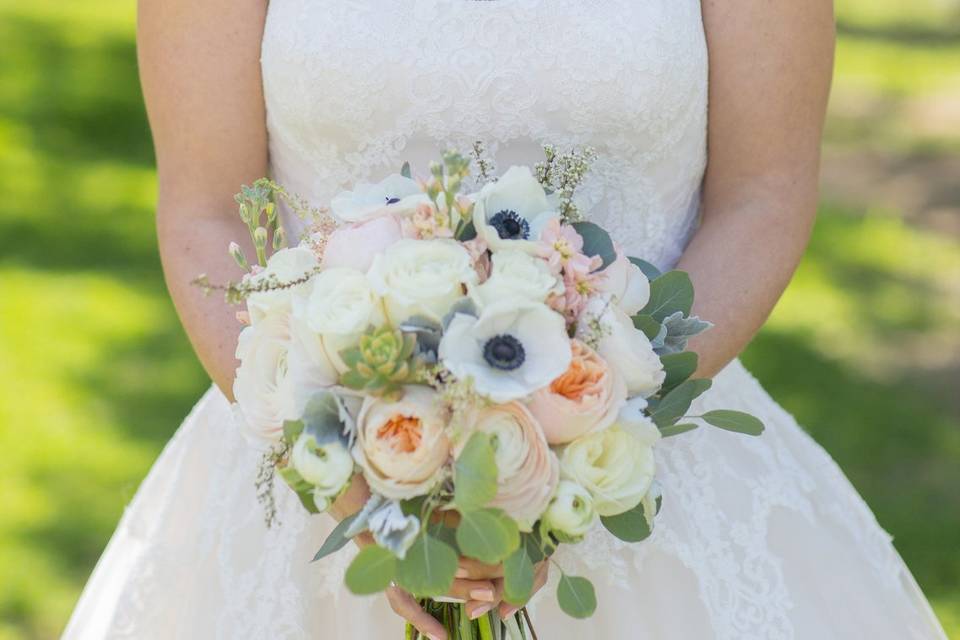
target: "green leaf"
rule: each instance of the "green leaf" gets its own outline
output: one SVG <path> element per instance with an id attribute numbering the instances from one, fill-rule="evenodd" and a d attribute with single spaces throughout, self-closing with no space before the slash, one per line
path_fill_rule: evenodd
<path id="1" fill-rule="evenodd" d="M 401 167 L 400 174 L 404 177 L 409 179 L 412 177 L 410 163 L 406 160 Z"/>
<path id="2" fill-rule="evenodd" d="M 668 316 L 678 311 L 687 316 L 690 312 L 694 299 L 694 291 L 692 283 L 687 272 L 674 270 L 663 274 L 650 283 L 650 299 L 640 313 L 648 315 L 661 322 Z"/>
<path id="3" fill-rule="evenodd" d="M 656 266 L 644 260 L 634 257 L 628 257 L 629 261 L 638 267 L 649 280 L 653 280 L 659 277 L 662 273 Z"/>
<path id="4" fill-rule="evenodd" d="M 538 531 L 534 530 L 533 532 L 521 534 L 521 545 L 525 548 L 526 552 L 532 563 L 538 563 L 548 557 L 542 548 L 540 535 Z"/>
<path id="5" fill-rule="evenodd" d="M 437 538 L 425 533 L 418 538 L 407 552 L 403 560 L 398 562 L 397 581 L 403 588 L 420 597 L 434 597 L 446 594 L 451 589 L 458 564 L 458 556 L 455 550 Z"/>
<path id="6" fill-rule="evenodd" d="M 497 493 L 497 470 L 494 452 L 489 435 L 478 431 L 472 434 L 456 461 L 454 467 L 454 485 L 455 489 L 454 502 L 458 508 L 464 511 L 481 508 L 494 499 Z"/>
<path id="7" fill-rule="evenodd" d="M 459 553 L 459 548 L 456 539 L 456 530 L 439 522 L 432 522 L 427 525 L 427 532 L 431 535 L 452 548 Z"/>
<path id="8" fill-rule="evenodd" d="M 596 609 L 597 603 L 595 591 L 591 582 L 585 578 L 562 574 L 557 589 L 557 596 L 560 607 L 566 613 L 572 617 L 580 619 L 590 617 Z"/>
<path id="9" fill-rule="evenodd" d="M 302 421 L 288 421 L 290 420 L 284 422 L 283 427 L 283 436 L 286 443 L 292 446 L 303 430 L 304 426 Z"/>
<path id="10" fill-rule="evenodd" d="M 680 384 L 685 381 L 693 374 L 697 367 L 698 361 L 698 357 L 696 353 L 691 351 L 664 355 L 660 357 L 666 375 L 661 390 L 661 394 L 666 394 Z"/>
<path id="11" fill-rule="evenodd" d="M 534 580 L 534 568 L 525 548 L 521 545 L 511 554 L 506 559 L 503 564 L 504 578 L 504 599 L 511 604 L 522 605 L 526 603 L 532 595 Z"/>
<path id="12" fill-rule="evenodd" d="M 618 515 L 612 516 L 602 516 L 600 520 L 604 527 L 613 535 L 626 542 L 639 542 L 649 537 L 652 532 L 644 511 L 643 503 L 641 502 L 634 508 Z"/>
<path id="13" fill-rule="evenodd" d="M 674 424 L 686 413 L 694 399 L 711 387 L 711 381 L 707 379 L 690 379 L 680 384 L 661 399 L 651 416 L 654 423 L 661 429 Z"/>
<path id="14" fill-rule="evenodd" d="M 699 427 L 694 423 L 678 423 L 661 428 L 660 429 L 661 437 L 665 438 L 674 436 L 691 431 Z"/>
<path id="15" fill-rule="evenodd" d="M 583 237 L 583 253 L 588 256 L 600 256 L 603 262 L 602 263 L 601 269 L 605 268 L 616 259 L 616 252 L 612 241 L 608 233 L 598 225 L 587 221 L 573 223 L 571 226 Z"/>
<path id="16" fill-rule="evenodd" d="M 502 561 L 519 547 L 520 543 L 519 531 L 515 522 L 499 509 L 481 509 L 473 511 L 466 511 L 461 514 L 461 520 L 456 533 L 456 539 L 462 553 L 466 556 L 490 564 L 496 564 Z"/>
<path id="17" fill-rule="evenodd" d="M 312 561 L 316 561 L 333 553 L 344 547 L 351 539 L 343 534 L 345 533 L 356 519 L 358 514 L 355 513 L 341 521 L 337 525 L 328 536 L 317 552 Z"/>
<path id="18" fill-rule="evenodd" d="M 653 318 L 652 316 L 644 314 L 637 314 L 631 318 L 635 328 L 643 332 L 650 341 L 654 340 L 659 335 L 663 328 L 661 323 Z"/>
<path id="19" fill-rule="evenodd" d="M 764 423 L 757 418 L 749 414 L 743 412 L 731 410 L 714 410 L 706 413 L 701 416 L 703 420 L 716 427 L 730 431 L 749 435 L 758 436 L 762 434 L 764 430 Z"/>
<path id="20" fill-rule="evenodd" d="M 345 576 L 345 582 L 350 591 L 358 595 L 367 595 L 377 593 L 386 589 L 395 578 L 397 570 L 397 559 L 392 553 L 381 547 L 374 545 L 369 545 L 361 550 L 347 569 Z"/>

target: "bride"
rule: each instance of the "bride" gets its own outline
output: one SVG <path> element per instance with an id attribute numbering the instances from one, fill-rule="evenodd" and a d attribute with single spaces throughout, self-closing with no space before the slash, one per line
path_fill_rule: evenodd
<path id="1" fill-rule="evenodd" d="M 445 632 L 397 587 L 384 596 L 356 598 L 341 588 L 348 550 L 314 565 L 309 562 L 334 520 L 305 514 L 290 491 L 278 496 L 280 527 L 265 529 L 254 486 L 258 457 L 232 425 L 230 398 L 239 325 L 222 299 L 204 297 L 187 283 L 202 270 L 219 282 L 236 276 L 224 247 L 245 235 L 231 198 L 241 185 L 266 174 L 317 204 L 352 184 L 394 172 L 405 159 L 420 167 L 444 148 L 484 140 L 500 167 L 538 162 L 542 143 L 594 146 L 599 155 L 579 195 L 581 207 L 609 229 L 627 250 L 665 268 L 675 265 L 691 273 L 699 294 L 696 312 L 717 325 L 695 343 L 703 376 L 715 376 L 714 388 L 698 400 L 697 414 L 716 406 L 747 411 L 765 420 L 765 436 L 751 440 L 704 428 L 659 445 L 657 460 L 667 499 L 654 536 L 629 547 L 605 535 L 590 536 L 566 562 L 596 583 L 600 608 L 588 622 L 573 621 L 559 611 L 552 597 L 534 597 L 531 608 L 539 637 L 549 640 L 581 638 L 722 639 L 945 639 L 927 602 L 883 530 L 832 460 L 773 402 L 735 358 L 765 320 L 800 259 L 815 215 L 820 138 L 831 75 L 833 29 L 831 0 L 271 0 L 140 0 L 139 49 L 142 79 L 159 165 L 158 235 L 169 288 L 194 347 L 215 383 L 172 439 L 130 505 L 73 614 L 65 638 L 400 638 L 405 617 L 432 639 Z M 507 611 L 495 573 L 472 572 L 455 583 L 452 595 L 468 599 L 470 612 Z M 364 496 L 355 491 L 337 501 L 340 518 L 358 508 Z M 288 237 L 297 237 L 297 220 L 287 216 Z"/>

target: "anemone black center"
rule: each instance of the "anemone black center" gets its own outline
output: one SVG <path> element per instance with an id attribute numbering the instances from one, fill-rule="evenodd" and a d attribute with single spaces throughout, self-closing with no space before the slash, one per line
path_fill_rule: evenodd
<path id="1" fill-rule="evenodd" d="M 501 210 L 489 219 L 489 223 L 497 232 L 501 239 L 527 239 L 529 236 L 529 223 L 513 210 Z"/>
<path id="2" fill-rule="evenodd" d="M 512 335 L 503 334 L 495 336 L 489 339 L 484 346 L 483 356 L 486 361 L 491 367 L 505 371 L 515 370 L 523 364 L 525 357 L 525 352 L 521 343 Z"/>
<path id="3" fill-rule="evenodd" d="M 387 196 L 386 199 L 386 203 L 387 205 L 391 205 L 400 202 L 400 198 Z"/>

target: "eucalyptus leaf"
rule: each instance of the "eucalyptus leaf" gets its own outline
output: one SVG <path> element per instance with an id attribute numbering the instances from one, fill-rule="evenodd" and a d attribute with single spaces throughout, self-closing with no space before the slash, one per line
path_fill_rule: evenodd
<path id="1" fill-rule="evenodd" d="M 615 516 L 602 516 L 600 520 L 604 527 L 613 535 L 626 542 L 639 542 L 649 537 L 652 532 L 644 508 L 643 502 L 639 502 L 634 508 Z"/>
<path id="2" fill-rule="evenodd" d="M 665 337 L 667 332 L 662 323 L 656 320 L 652 316 L 645 314 L 638 314 L 632 317 L 632 319 L 635 328 L 643 332 L 651 342 L 652 346 L 659 336 Z"/>
<path id="3" fill-rule="evenodd" d="M 354 513 L 338 523 L 328 536 L 315 555 L 312 561 L 316 561 L 333 553 L 343 548 L 351 539 L 346 533 L 359 515 Z"/>
<path id="4" fill-rule="evenodd" d="M 714 410 L 706 413 L 701 416 L 703 420 L 716 427 L 730 431 L 749 435 L 758 436 L 762 434 L 764 430 L 764 425 L 762 421 L 751 415 L 743 412 L 731 410 Z"/>
<path id="5" fill-rule="evenodd" d="M 651 263 L 636 257 L 628 257 L 629 261 L 638 267 L 649 280 L 653 280 L 663 274 L 656 266 Z"/>
<path id="6" fill-rule="evenodd" d="M 397 560 L 387 549 L 374 545 L 369 545 L 361 550 L 347 569 L 345 576 L 345 583 L 352 593 L 359 595 L 368 595 L 384 591 L 396 577 L 397 569 Z"/>
<path id="7" fill-rule="evenodd" d="M 534 582 L 534 568 L 525 548 L 522 544 L 512 553 L 506 559 L 503 563 L 503 581 L 504 588 L 503 595 L 505 600 L 514 605 L 524 605 L 532 595 Z"/>
<path id="8" fill-rule="evenodd" d="M 586 221 L 573 223 L 572 226 L 583 239 L 583 253 L 588 256 L 599 256 L 602 260 L 601 269 L 605 268 L 613 262 L 616 258 L 616 252 L 612 241 L 608 233 L 601 227 L 594 223 Z"/>
<path id="9" fill-rule="evenodd" d="M 497 491 L 497 470 L 493 448 L 488 434 L 477 431 L 471 435 L 454 464 L 454 502 L 460 509 L 465 511 L 482 507 L 495 498 Z"/>
<path id="10" fill-rule="evenodd" d="M 557 596 L 560 607 L 566 613 L 572 617 L 580 619 L 589 617 L 595 612 L 597 604 L 595 591 L 591 582 L 585 578 L 562 574 L 557 587 Z"/>
<path id="11" fill-rule="evenodd" d="M 455 550 L 434 536 L 424 533 L 414 543 L 407 552 L 405 558 L 398 563 L 396 580 L 406 590 L 421 597 L 436 597 L 446 594 L 451 588 L 458 565 L 458 556 Z"/>
<path id="12" fill-rule="evenodd" d="M 656 425 L 662 429 L 675 423 L 686 413 L 694 399 L 711 387 L 711 381 L 706 379 L 690 379 L 680 384 L 660 400 L 652 414 L 651 418 Z"/>
<path id="13" fill-rule="evenodd" d="M 676 424 L 665 426 L 667 427 L 660 428 L 661 437 L 665 438 L 674 436 L 689 432 L 698 428 L 698 425 L 694 423 L 676 423 Z"/>
<path id="14" fill-rule="evenodd" d="M 544 551 L 541 544 L 542 540 L 538 531 L 534 530 L 533 532 L 525 533 L 521 534 L 521 545 L 525 548 L 526 552 L 532 563 L 536 564 L 547 558 L 547 555 Z"/>
<path id="15" fill-rule="evenodd" d="M 481 509 L 461 513 L 461 520 L 456 532 L 457 543 L 462 553 L 466 556 L 490 564 L 496 564 L 504 560 L 520 546 L 519 530 L 515 522 L 499 509 Z"/>
<path id="16" fill-rule="evenodd" d="M 404 177 L 410 179 L 412 178 L 411 169 L 410 163 L 406 160 L 401 167 L 400 174 Z"/>
<path id="17" fill-rule="evenodd" d="M 687 272 L 673 270 L 663 274 L 650 283 L 650 298 L 646 306 L 641 310 L 642 314 L 649 315 L 661 322 L 668 316 L 678 311 L 685 315 L 689 315 L 694 299 L 694 288 Z"/>
<path id="18" fill-rule="evenodd" d="M 662 355 L 660 359 L 666 375 L 663 383 L 661 387 L 661 394 L 666 394 L 680 384 L 685 381 L 695 372 L 698 362 L 698 355 L 694 352 L 682 352 L 670 354 Z"/>

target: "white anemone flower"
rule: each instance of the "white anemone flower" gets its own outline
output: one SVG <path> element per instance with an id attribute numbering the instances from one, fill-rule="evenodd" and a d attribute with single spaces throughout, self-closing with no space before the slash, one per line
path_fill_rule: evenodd
<path id="1" fill-rule="evenodd" d="M 547 385 L 569 368 L 572 352 L 563 317 L 543 304 L 515 298 L 509 298 L 487 305 L 479 317 L 457 312 L 448 324 L 439 347 L 439 359 L 459 379 L 472 378 L 475 391 L 497 403 L 520 399 Z"/>
<path id="2" fill-rule="evenodd" d="M 546 194 L 542 186 L 527 167 L 513 166 L 496 181 L 485 185 L 477 196 L 473 214 L 473 221 L 478 235 L 494 251 L 507 248 L 519 249 L 528 253 L 536 253 L 540 248 L 538 242 L 544 229 L 551 220 L 559 217 L 555 200 Z"/>
<path id="3" fill-rule="evenodd" d="M 359 183 L 353 191 L 342 192 L 332 199 L 330 205 L 332 213 L 339 219 L 346 222 L 359 222 L 390 214 L 403 214 L 411 212 L 421 203 L 429 203 L 429 198 L 422 190 L 416 181 L 398 174 L 393 174 L 378 183 Z"/>

